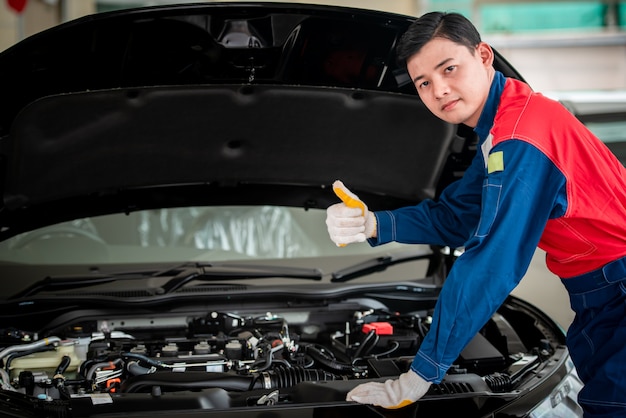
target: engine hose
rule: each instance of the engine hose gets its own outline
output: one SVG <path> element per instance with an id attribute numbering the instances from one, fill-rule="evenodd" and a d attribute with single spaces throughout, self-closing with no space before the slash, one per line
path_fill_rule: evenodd
<path id="1" fill-rule="evenodd" d="M 496 373 L 490 375 L 484 376 L 484 380 L 492 391 L 492 392 L 497 393 L 501 393 L 510 391 L 512 387 L 512 378 L 508 374 Z"/>
<path id="2" fill-rule="evenodd" d="M 261 359 L 255 362 L 252 366 L 253 371 L 258 372 L 264 371 L 270 368 L 273 362 L 279 361 L 278 359 L 274 359 L 274 353 L 275 353 L 284 349 L 284 346 L 281 344 L 275 347 L 271 347 L 271 345 L 267 343 L 267 350 L 264 351 L 264 358 Z"/>
<path id="3" fill-rule="evenodd" d="M 144 367 L 139 365 L 140 364 L 136 361 L 132 361 L 127 363 L 127 368 L 128 372 L 132 375 L 139 375 L 148 374 L 154 369 Z"/>
<path id="4" fill-rule="evenodd" d="M 17 345 L 5 348 L 0 353 L 0 360 L 6 357 L 11 354 L 18 352 L 31 351 L 39 351 L 43 348 L 49 346 L 55 345 L 61 342 L 61 338 L 52 336 L 29 344 Z"/>
<path id="5" fill-rule="evenodd" d="M 57 367 L 54 373 L 55 377 L 57 375 L 63 375 L 69 366 L 71 362 L 71 358 L 69 356 L 65 355 L 66 356 L 63 356 L 61 361 Z"/>
<path id="6" fill-rule="evenodd" d="M 156 371 L 153 373 L 135 376 L 131 377 L 122 383 L 120 391 L 126 393 L 132 393 L 150 391 L 153 386 L 159 386 L 163 389 L 186 390 L 192 390 L 212 388 L 222 388 L 226 390 L 242 392 L 249 390 L 253 382 L 253 375 L 244 376 L 227 373 L 196 371 L 187 371 L 183 373 L 170 372 L 172 371 Z"/>
<path id="7" fill-rule="evenodd" d="M 183 373 L 175 373 L 168 371 L 157 371 L 150 374 L 131 377 L 122 383 L 120 391 L 124 393 L 149 392 L 153 386 L 159 386 L 164 389 L 192 390 L 214 388 L 221 388 L 228 391 L 242 392 L 254 389 L 271 389 L 286 388 L 307 381 L 321 381 L 338 380 L 337 376 L 322 370 L 295 368 L 280 368 L 253 375 L 237 375 L 230 373 L 213 373 L 190 371 Z"/>
<path id="8" fill-rule="evenodd" d="M 67 401 L 71 400 L 71 395 L 69 391 L 65 385 L 65 382 L 63 378 L 59 377 L 53 379 L 53 386 L 58 390 L 60 399 Z"/>
<path id="9" fill-rule="evenodd" d="M 338 380 L 337 376 L 322 370 L 316 369 L 306 369 L 298 367 L 285 368 L 281 367 L 271 371 L 262 373 L 253 381 L 252 389 L 278 389 L 291 387 L 301 382 Z"/>
<path id="10" fill-rule="evenodd" d="M 63 375 L 69 366 L 71 362 L 71 358 L 65 354 L 62 358 L 54 373 L 52 381 L 53 386 L 57 389 L 59 393 L 60 399 L 67 401 L 70 400 L 71 396 L 69 391 L 66 386 L 65 378 Z"/>
<path id="11" fill-rule="evenodd" d="M 122 354 L 121 352 L 121 357 L 126 358 L 132 358 L 146 363 L 151 366 L 156 367 L 161 367 L 162 363 L 160 361 L 154 360 L 144 355 L 140 354 L 133 353 L 127 352 L 123 352 Z"/>
<path id="12" fill-rule="evenodd" d="M 359 346 L 354 355 L 354 357 L 359 358 L 364 356 L 368 354 L 374 347 L 377 343 L 379 339 L 378 335 L 377 335 L 375 330 L 370 330 L 366 336 L 364 340 Z M 372 343 L 373 340 L 373 345 Z"/>
<path id="13" fill-rule="evenodd" d="M 313 346 L 306 346 L 305 350 L 312 358 L 320 363 L 324 366 L 332 371 L 343 372 L 352 372 L 355 370 L 353 366 L 349 364 L 339 362 L 329 356 L 322 351 L 317 348 Z"/>

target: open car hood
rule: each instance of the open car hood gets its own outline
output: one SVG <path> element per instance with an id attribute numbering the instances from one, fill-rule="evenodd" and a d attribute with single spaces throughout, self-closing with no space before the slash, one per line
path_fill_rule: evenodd
<path id="1" fill-rule="evenodd" d="M 413 18 L 377 12 L 324 6 L 238 3 L 166 6 L 87 16 L 32 36 L 0 54 L 0 136 L 2 200 L 0 240 L 40 226 L 80 217 L 150 208 L 205 204 L 229 204 L 264 203 L 323 208 L 336 201 L 329 184 L 340 178 L 374 209 L 392 208 L 433 197 L 446 185 L 461 176 L 475 152 L 475 144 L 456 133 L 459 128 L 436 119 L 421 103 L 406 73 L 395 63 L 394 46 Z M 521 77 L 497 54 L 495 67 L 509 76 Z M 379 168 L 392 165 L 394 170 Z"/>
<path id="2" fill-rule="evenodd" d="M 329 185 L 340 178 L 374 210 L 390 209 L 437 196 L 446 185 L 461 177 L 476 153 L 476 135 L 467 127 L 450 125 L 433 117 L 420 100 L 406 74 L 395 64 L 394 47 L 413 18 L 372 11 L 306 5 L 214 3 L 138 9 L 86 17 L 35 35 L 0 54 L 0 241 L 3 287 L 0 308 L 0 410 L 16 418 L 200 416 L 207 417 L 392 417 L 462 416 L 470 418 L 528 416 L 548 408 L 557 416 L 576 416 L 574 399 L 581 385 L 573 371 L 562 328 L 540 310 L 515 297 L 509 297 L 471 342 L 440 383 L 432 385 L 421 401 L 397 411 L 345 401 L 347 393 L 362 382 L 392 379 L 406 371 L 431 325 L 441 285 L 459 252 L 450 249 L 392 243 L 374 248 L 366 245 L 337 249 L 323 227 L 325 211 L 298 208 L 324 208 L 337 201 Z M 497 54 L 495 66 L 507 76 L 521 77 Z"/>

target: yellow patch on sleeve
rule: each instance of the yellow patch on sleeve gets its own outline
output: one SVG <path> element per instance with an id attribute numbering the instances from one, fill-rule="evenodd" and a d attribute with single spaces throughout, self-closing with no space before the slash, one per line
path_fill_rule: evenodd
<path id="1" fill-rule="evenodd" d="M 504 170 L 503 151 L 499 151 L 490 154 L 488 158 L 488 162 L 487 166 L 489 174 L 495 172 Z"/>

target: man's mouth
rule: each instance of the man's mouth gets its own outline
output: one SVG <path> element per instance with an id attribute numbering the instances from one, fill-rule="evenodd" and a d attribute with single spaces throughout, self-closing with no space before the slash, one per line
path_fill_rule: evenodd
<path id="1" fill-rule="evenodd" d="M 458 100 L 453 100 L 446 103 L 441 107 L 441 110 L 445 112 L 448 111 L 452 110 L 455 107 L 459 100 L 457 99 Z"/>

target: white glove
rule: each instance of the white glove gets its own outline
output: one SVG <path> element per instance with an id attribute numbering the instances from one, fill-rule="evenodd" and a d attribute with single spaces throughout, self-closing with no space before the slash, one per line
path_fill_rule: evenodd
<path id="1" fill-rule="evenodd" d="M 331 240 L 340 246 L 356 242 L 362 242 L 374 235 L 376 224 L 375 216 L 370 212 L 365 204 L 358 197 L 345 187 L 341 181 L 338 180 L 333 183 L 333 189 L 342 202 L 337 204 L 331 205 L 327 210 L 327 214 L 326 223 Z"/>
<path id="2" fill-rule="evenodd" d="M 413 403 L 425 395 L 431 384 L 431 382 L 426 381 L 414 372 L 410 370 L 402 374 L 395 380 L 388 380 L 383 383 L 377 382 L 369 382 L 358 386 L 348 393 L 346 399 L 348 401 L 354 401 L 365 404 L 370 404 L 383 407 L 389 409 L 395 409 L 404 407 Z"/>

